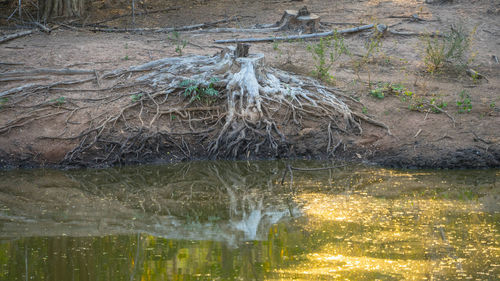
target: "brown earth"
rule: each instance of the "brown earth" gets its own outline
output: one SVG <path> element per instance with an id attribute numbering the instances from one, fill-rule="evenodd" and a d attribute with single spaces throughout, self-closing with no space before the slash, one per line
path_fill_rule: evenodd
<path id="1" fill-rule="evenodd" d="M 304 118 L 299 127 L 282 124 L 287 141 L 277 150 L 264 150 L 256 154 L 239 155 L 235 158 L 279 158 L 283 157 L 320 158 L 330 157 L 370 162 L 392 167 L 471 168 L 500 167 L 500 100 L 499 89 L 500 65 L 497 60 L 500 41 L 500 5 L 494 1 L 435 1 L 431 4 L 413 0 L 375 1 L 325 1 L 315 0 L 293 1 L 272 1 L 214 0 L 210 1 L 144 1 L 138 3 L 138 12 L 176 7 L 176 10 L 137 16 L 135 27 L 174 27 L 214 21 L 238 15 L 240 21 L 217 25 L 220 27 L 251 27 L 256 24 L 275 23 L 286 9 L 298 9 L 304 5 L 312 12 L 320 16 L 325 29 L 341 29 L 368 23 L 384 23 L 394 30 L 418 32 L 448 31 L 451 24 L 461 24 L 470 30 L 476 28 L 472 51 L 475 57 L 470 66 L 488 78 L 475 80 L 466 75 L 465 71 L 448 68 L 433 74 L 426 72 L 423 60 L 424 41 L 418 36 L 383 35 L 381 46 L 357 74 L 355 64 L 366 51 L 365 44 L 370 41 L 370 30 L 345 36 L 345 41 L 353 56 L 341 58 L 329 72 L 335 77 L 335 86 L 343 90 L 346 95 L 358 100 L 364 105 L 352 104 L 353 109 L 387 125 L 392 135 L 383 128 L 361 121 L 363 132 L 336 133 L 335 144 L 342 140 L 334 155 L 327 156 L 329 137 L 327 131 L 328 121 L 320 118 Z M 68 153 L 81 143 L 79 138 L 57 138 L 61 136 L 77 135 L 99 110 L 110 109 L 114 105 L 102 104 L 90 111 L 75 115 L 68 127 L 71 111 L 57 114 L 66 105 L 57 103 L 58 98 L 64 97 L 66 104 L 87 98 L 99 99 L 99 92 L 75 92 L 60 90 L 48 90 L 39 95 L 28 96 L 17 104 L 16 111 L 9 105 L 10 99 L 4 100 L 0 112 L 0 166 L 80 165 L 93 166 L 112 164 L 173 161 L 208 158 L 207 145 L 217 135 L 207 134 L 203 140 L 194 136 L 176 137 L 155 153 L 131 155 L 113 162 L 106 161 L 105 149 L 95 149 L 80 162 L 63 161 Z M 92 32 L 93 27 L 62 26 L 56 22 L 48 26 L 56 27 L 50 34 L 39 32 L 0 45 L 0 72 L 46 68 L 60 69 L 65 68 L 95 69 L 97 73 L 141 64 L 162 58 L 179 56 L 175 49 L 179 44 L 167 33 L 118 33 Z M 250 53 L 265 53 L 267 65 L 303 75 L 310 75 L 316 64 L 306 47 L 318 40 L 274 43 L 257 43 L 252 45 Z M 219 52 L 222 46 L 213 42 L 218 39 L 276 36 L 272 33 L 215 33 L 192 31 L 180 33 L 180 38 L 189 43 L 182 50 L 183 55 L 199 54 L 210 55 Z M 445 110 L 449 115 L 434 112 L 430 107 L 410 109 L 411 103 L 394 94 L 388 94 L 381 100 L 370 95 L 370 90 L 379 87 L 380 83 L 400 84 L 413 93 L 414 100 L 435 100 L 447 102 Z M 98 22 L 116 15 L 130 13 L 128 2 L 95 2 L 88 12 L 90 16 L 71 22 L 85 24 Z M 37 119 L 29 118 L 10 127 L 9 122 L 37 110 L 32 104 L 52 105 Z M 464 90 L 470 94 L 471 108 L 470 113 L 459 113 L 456 101 L 464 100 L 459 93 Z M 133 28 L 131 17 L 122 17 L 102 24 L 110 27 Z M 168 128 L 189 129 L 190 124 L 169 116 L 164 125 Z M 0 92 L 32 81 L 0 81 Z M 3 20 L 3 33 L 11 33 L 12 22 Z M 138 124 L 136 108 L 128 117 Z M 423 21 L 403 17 L 417 14 Z M 4 7 L 1 14 L 7 15 L 13 12 Z M 195 126 L 194 130 L 202 130 L 203 126 Z M 23 63 L 17 66 L 4 63 Z M 181 97 L 175 102 L 184 102 Z M 98 158 L 104 161 L 92 161 Z"/>

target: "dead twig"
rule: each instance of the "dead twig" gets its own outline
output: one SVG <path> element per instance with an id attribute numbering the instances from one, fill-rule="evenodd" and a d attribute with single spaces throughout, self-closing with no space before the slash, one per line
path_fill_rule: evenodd
<path id="1" fill-rule="evenodd" d="M 414 138 L 417 138 L 418 136 L 422 131 L 422 129 L 419 129 L 417 133 L 415 134 Z"/>
<path id="2" fill-rule="evenodd" d="M 453 116 L 452 116 L 446 111 L 441 108 L 440 108 L 434 104 L 433 104 L 428 101 L 426 101 L 426 104 L 430 106 L 437 111 L 445 114 L 451 119 L 453 123 L 453 127 L 456 127 L 456 122 Z"/>

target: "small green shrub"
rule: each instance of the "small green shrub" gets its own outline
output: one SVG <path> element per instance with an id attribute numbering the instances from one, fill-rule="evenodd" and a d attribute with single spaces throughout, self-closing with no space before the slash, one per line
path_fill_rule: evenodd
<path id="1" fill-rule="evenodd" d="M 434 98 L 431 98 L 429 102 L 431 105 L 435 105 L 438 108 L 443 110 L 443 109 L 447 107 L 447 102 Z M 430 108 L 436 113 L 440 113 L 442 112 L 435 108 Z"/>
<path id="2" fill-rule="evenodd" d="M 467 113 L 471 112 L 472 108 L 472 104 L 470 95 L 467 90 L 462 90 L 459 94 L 459 98 L 456 102 L 456 104 L 458 108 L 458 112 L 461 113 Z"/>
<path id="3" fill-rule="evenodd" d="M 381 99 L 385 98 L 385 93 L 384 93 L 386 89 L 384 88 L 378 87 L 374 89 L 373 88 L 370 92 L 370 95 L 376 98 Z"/>
<path id="4" fill-rule="evenodd" d="M 180 37 L 180 33 L 174 30 L 168 38 L 172 41 L 174 42 L 175 46 L 176 46 L 175 51 L 179 56 L 182 56 L 183 54 L 183 49 L 187 46 L 188 42 L 187 40 L 182 40 Z"/>
<path id="5" fill-rule="evenodd" d="M 141 100 L 143 96 L 142 92 L 141 94 L 135 94 L 131 95 L 131 101 L 134 103 Z"/>
<path id="6" fill-rule="evenodd" d="M 61 106 L 62 105 L 66 102 L 66 98 L 64 97 L 60 97 L 56 99 L 52 99 L 50 102 L 57 106 Z"/>
<path id="7" fill-rule="evenodd" d="M 437 33 L 433 39 L 431 35 L 424 36 L 422 40 L 423 40 L 425 48 L 424 53 L 424 63 L 428 72 L 433 73 L 442 68 L 447 63 L 454 65 L 454 66 L 465 67 L 470 64 L 474 57 L 474 54 L 469 54 L 471 48 L 473 37 L 475 33 L 475 29 L 468 33 L 461 24 L 451 28 L 450 32 L 444 34 L 440 38 Z"/>
<path id="8" fill-rule="evenodd" d="M 417 95 L 412 95 L 410 99 L 408 100 L 409 102 L 408 109 L 414 111 L 421 111 L 425 109 L 424 98 Z"/>
<path id="9" fill-rule="evenodd" d="M 344 39 L 335 32 L 332 36 L 319 39 L 321 40 L 316 44 L 307 45 L 307 49 L 311 54 L 315 62 L 315 69 L 312 74 L 323 81 L 327 82 L 331 82 L 334 78 L 329 72 L 335 62 L 344 54 L 348 55 L 349 51 L 347 47 L 344 43 Z"/>
<path id="10" fill-rule="evenodd" d="M 8 98 L 4 97 L 0 98 L 0 109 L 8 102 Z"/>
<path id="11" fill-rule="evenodd" d="M 185 88 L 184 92 L 184 96 L 190 97 L 190 103 L 196 100 L 200 101 L 204 101 L 208 103 L 214 102 L 212 101 L 219 96 L 219 91 L 215 87 L 215 83 L 219 81 L 218 78 L 212 77 L 207 86 L 202 86 L 200 81 L 192 80 L 188 79 L 180 82 L 179 87 Z"/>
<path id="12" fill-rule="evenodd" d="M 274 41 L 273 44 L 273 49 L 274 51 L 278 51 L 279 49 L 279 42 L 278 41 Z"/>
<path id="13" fill-rule="evenodd" d="M 394 84 L 390 83 L 379 83 L 377 87 L 378 88 L 373 89 L 370 91 L 370 95 L 376 98 L 381 99 L 385 98 L 386 95 L 391 94 L 398 96 L 403 95 L 401 94 L 412 97 L 411 96 L 413 93 L 407 90 L 406 89 L 402 84 L 398 83 Z"/>

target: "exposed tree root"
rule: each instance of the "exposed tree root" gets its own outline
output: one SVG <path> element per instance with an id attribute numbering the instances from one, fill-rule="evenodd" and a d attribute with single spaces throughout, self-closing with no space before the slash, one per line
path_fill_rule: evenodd
<path id="1" fill-rule="evenodd" d="M 58 133 L 40 136 L 39 140 L 47 139 L 78 142 L 74 148 L 66 154 L 64 161 L 68 164 L 80 163 L 88 165 L 143 161 L 148 158 L 192 158 L 198 155 L 209 155 L 214 158 L 245 158 L 262 156 L 275 157 L 286 156 L 289 149 L 287 136 L 294 133 L 281 131 L 290 122 L 300 130 L 303 119 L 325 120 L 328 125 L 328 153 L 332 155 L 342 142 L 337 139 L 338 144 L 333 147 L 333 129 L 343 134 L 361 132 L 360 124 L 346 102 L 357 105 L 344 97 L 338 89 L 323 86 L 315 80 L 265 66 L 263 54 L 251 54 L 246 57 L 235 57 L 233 48 L 227 48 L 214 56 L 192 56 L 165 58 L 125 69 L 120 69 L 98 74 L 94 71 L 70 72 L 66 70 L 54 71 L 40 71 L 35 73 L 58 77 L 62 74 L 79 74 L 88 76 L 80 80 L 48 81 L 44 84 L 31 84 L 22 86 L 12 83 L 10 89 L 2 89 L 0 96 L 7 98 L 1 110 L 11 118 L 0 123 L 0 134 L 7 134 L 12 130 L 46 118 L 57 116 L 64 126 Z M 173 150 L 179 153 L 170 155 Z"/>

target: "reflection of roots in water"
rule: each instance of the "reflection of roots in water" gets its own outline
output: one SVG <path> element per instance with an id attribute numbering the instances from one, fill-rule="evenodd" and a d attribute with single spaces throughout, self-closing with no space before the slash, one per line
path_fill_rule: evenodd
<path id="1" fill-rule="evenodd" d="M 7 202 L 2 199 L 4 194 L 13 200 L 21 193 L 27 204 L 15 207 L 10 203 L 10 207 L 25 218 L 36 218 L 35 222 L 41 223 L 44 219 L 49 225 L 60 223 L 59 228 L 46 225 L 43 231 L 47 236 L 65 234 L 64 223 L 69 222 L 73 224 L 71 235 L 82 235 L 77 233 L 79 229 L 87 234 L 98 235 L 121 233 L 146 232 L 165 237 L 176 237 L 180 239 L 208 239 L 226 241 L 231 245 L 236 245 L 238 241 L 267 239 L 267 230 L 274 223 L 294 212 L 295 206 L 289 207 L 286 203 L 286 195 L 281 187 L 276 186 L 283 164 L 278 162 L 258 163 L 224 162 L 197 162 L 144 168 L 132 167 L 102 170 L 72 171 L 67 172 L 55 171 L 35 176 L 33 181 L 23 184 L 21 189 L 7 195 L 8 189 L 2 189 L 0 183 L 0 203 Z M 47 185 L 46 181 L 53 181 L 47 184 L 54 187 L 41 189 L 37 186 Z M 39 235 L 39 230 L 32 229 L 33 234 Z M 17 235 L 16 230 L 12 229 L 13 235 Z M 45 210 L 43 214 L 39 214 L 41 209 Z M 25 189 L 28 185 L 34 188 Z"/>

